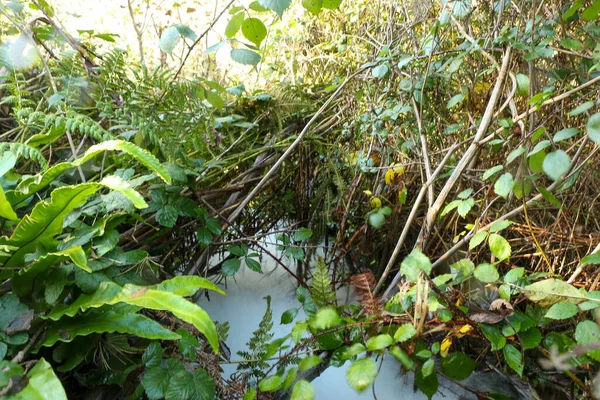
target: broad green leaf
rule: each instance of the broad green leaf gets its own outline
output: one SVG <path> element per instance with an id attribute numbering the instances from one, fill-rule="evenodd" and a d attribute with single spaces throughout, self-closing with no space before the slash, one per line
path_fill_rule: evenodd
<path id="1" fill-rule="evenodd" d="M 91 308 L 96 308 L 106 305 L 124 303 L 150 309 L 170 312 L 182 320 L 191 324 L 205 336 L 215 352 L 218 350 L 218 338 L 215 326 L 206 312 L 197 305 L 173 293 L 130 284 L 126 284 L 122 287 L 112 282 L 102 282 L 95 293 L 82 295 L 70 305 L 61 305 L 55 308 L 45 317 L 56 321 L 65 315 L 74 316 L 79 310 L 84 311 Z"/>
<path id="2" fill-rule="evenodd" d="M 156 400 L 163 399 L 165 396 L 169 387 L 169 384 L 173 376 L 180 373 L 186 372 L 184 367 L 180 360 L 173 358 L 166 359 L 166 367 L 154 366 L 147 368 L 142 379 L 142 386 L 144 387 L 146 394 L 150 400 Z"/>
<path id="3" fill-rule="evenodd" d="M 511 163 L 520 156 L 524 153 L 525 153 L 526 149 L 524 147 L 520 146 L 518 148 L 514 150 L 507 156 L 506 165 L 510 164 Z"/>
<path id="4" fill-rule="evenodd" d="M 494 192 L 505 199 L 511 191 L 514 184 L 513 177 L 511 173 L 506 173 L 499 177 L 494 186 Z"/>
<path id="5" fill-rule="evenodd" d="M 474 205 L 475 204 L 475 200 L 473 198 L 469 198 L 469 199 L 461 201 L 457 208 L 457 211 L 459 215 L 463 218 L 465 218 Z"/>
<path id="6" fill-rule="evenodd" d="M 589 118 L 587 125 L 587 132 L 589 139 L 596 143 L 600 145 L 600 113 L 595 114 Z"/>
<path id="7" fill-rule="evenodd" d="M 283 384 L 283 379 L 281 376 L 277 375 L 273 375 L 273 376 L 268 377 L 260 381 L 258 385 L 259 389 L 264 392 L 273 392 L 279 389 Z"/>
<path id="8" fill-rule="evenodd" d="M 282 16 L 284 11 L 290 6 L 291 2 L 291 0 L 258 0 L 258 3 L 263 7 L 272 10 L 277 13 L 280 17 Z"/>
<path id="9" fill-rule="evenodd" d="M 65 318 L 50 325 L 46 333 L 44 341 L 40 346 L 53 346 L 57 341 L 66 342 L 70 342 L 79 336 L 86 336 L 95 333 L 112 333 L 116 332 L 124 334 L 130 334 L 144 339 L 176 340 L 181 339 L 179 335 L 163 327 L 155 321 L 142 315 L 130 312 L 130 308 L 125 309 L 127 312 L 120 311 L 125 308 L 116 307 L 100 312 L 93 311 L 74 318 Z"/>
<path id="10" fill-rule="evenodd" d="M 372 337 L 367 340 L 366 347 L 368 351 L 374 351 L 384 349 L 388 347 L 394 343 L 394 341 L 390 335 L 386 334 L 382 334 Z"/>
<path id="11" fill-rule="evenodd" d="M 491 350 L 494 351 L 500 350 L 504 348 L 506 344 L 506 339 L 495 325 L 481 324 L 480 323 L 480 327 L 484 335 L 490 342 L 491 346 Z"/>
<path id="12" fill-rule="evenodd" d="M 165 396 L 165 400 L 179 400 L 183 399 L 206 400 L 213 400 L 215 397 L 215 385 L 213 380 L 203 368 L 196 368 L 193 373 L 186 371 L 186 370 L 175 373 L 171 378 Z"/>
<path id="13" fill-rule="evenodd" d="M 561 130 L 556 133 L 553 138 L 553 141 L 556 143 L 565 140 L 569 139 L 577 135 L 580 131 L 579 129 L 575 128 L 568 128 Z"/>
<path id="14" fill-rule="evenodd" d="M 322 0 L 322 8 L 329 9 L 333 10 L 338 9 L 341 4 L 343 0 Z"/>
<path id="15" fill-rule="evenodd" d="M 316 392 L 312 384 L 306 380 L 302 379 L 296 382 L 292 390 L 291 396 L 291 400 L 314 400 Z"/>
<path id="16" fill-rule="evenodd" d="M 18 220 L 18 217 L 14 211 L 10 203 L 7 201 L 5 193 L 1 185 L 0 188 L 0 218 L 4 218 L 5 219 L 14 221 Z"/>
<path id="17" fill-rule="evenodd" d="M 267 33 L 267 29 L 261 20 L 256 18 L 246 18 L 243 22 L 241 27 L 243 35 L 250 41 L 259 47 L 262 42 L 266 37 Z"/>
<path id="18" fill-rule="evenodd" d="M 303 241 L 312 237 L 313 233 L 311 229 L 305 228 L 300 228 L 299 230 L 294 233 L 294 241 L 299 241 L 297 242 Z"/>
<path id="19" fill-rule="evenodd" d="M 531 328 L 526 330 L 519 332 L 519 336 L 521 340 L 521 344 L 524 350 L 534 349 L 540 344 L 542 337 L 541 332 L 536 328 Z"/>
<path id="20" fill-rule="evenodd" d="M 414 327 L 411 323 L 406 323 L 402 325 L 401 325 L 396 331 L 394 335 L 394 341 L 397 342 L 404 342 L 410 339 L 416 334 L 416 330 Z"/>
<path id="21" fill-rule="evenodd" d="M 373 68 L 371 72 L 373 77 L 379 79 L 383 78 L 387 75 L 389 71 L 389 67 L 385 64 L 381 64 Z"/>
<path id="22" fill-rule="evenodd" d="M 432 265 L 428 257 L 423 254 L 419 249 L 415 249 L 402 261 L 400 270 L 402 274 L 404 274 L 408 280 L 413 282 L 417 280 L 419 274 L 422 270 L 427 276 L 431 273 Z"/>
<path id="23" fill-rule="evenodd" d="M 321 310 L 320 310 L 310 322 L 311 327 L 316 330 L 323 330 L 332 328 L 337 326 L 342 322 L 337 312 L 332 308 L 326 308 Z"/>
<path id="24" fill-rule="evenodd" d="M 284 382 L 282 386 L 282 390 L 284 391 L 286 390 L 293 384 L 297 377 L 298 373 L 298 367 L 293 367 L 288 370 L 288 371 L 285 377 Z"/>
<path id="25" fill-rule="evenodd" d="M 400 362 L 407 370 L 411 370 L 414 369 L 415 365 L 414 361 L 408 355 L 403 349 L 398 346 L 393 346 L 388 349 L 390 354 Z"/>
<path id="26" fill-rule="evenodd" d="M 171 26 L 165 30 L 162 34 L 160 38 L 159 45 L 161 52 L 168 54 L 172 53 L 176 46 L 180 38 L 179 30 L 175 26 Z"/>
<path id="27" fill-rule="evenodd" d="M 255 388 L 250 388 L 244 395 L 243 400 L 253 400 L 256 398 L 257 394 L 257 389 Z"/>
<path id="28" fill-rule="evenodd" d="M 197 276 L 183 275 L 185 276 L 176 276 L 168 280 L 166 280 L 157 285 L 151 286 L 149 288 L 163 291 L 167 291 L 182 297 L 188 297 L 194 295 L 199 289 L 206 289 L 215 291 L 223 295 L 227 294 L 213 282 L 203 277 Z"/>
<path id="29" fill-rule="evenodd" d="M 251 50 L 245 49 L 233 49 L 230 54 L 232 59 L 237 62 L 245 65 L 249 65 L 256 66 L 261 60 L 261 56 L 257 53 Z"/>
<path id="30" fill-rule="evenodd" d="M 549 307 L 557 303 L 567 301 L 576 304 L 586 300 L 586 297 L 577 289 L 573 286 L 563 281 L 555 279 L 547 279 L 523 287 L 522 291 L 530 301 L 536 302 L 543 307 Z"/>
<path id="31" fill-rule="evenodd" d="M 524 366 L 521 352 L 517 348 L 511 344 L 507 344 L 503 350 L 505 359 L 508 365 L 516 372 L 521 376 L 523 372 Z"/>
<path id="32" fill-rule="evenodd" d="M 28 307 L 24 304 L 20 303 L 19 298 L 15 294 L 11 293 L 6 293 L 0 297 L 0 332 L 5 331 L 12 322 L 20 315 L 28 311 Z"/>
<path id="33" fill-rule="evenodd" d="M 511 247 L 508 241 L 498 234 L 492 233 L 489 237 L 488 242 L 491 252 L 497 257 L 500 262 L 510 257 L 511 253 Z"/>
<path id="34" fill-rule="evenodd" d="M 474 273 L 475 278 L 482 282 L 487 283 L 491 283 L 497 281 L 499 278 L 499 274 L 496 268 L 493 264 L 485 263 L 479 265 L 475 268 Z"/>
<path id="35" fill-rule="evenodd" d="M 454 200 L 445 206 L 440 215 L 443 217 L 444 216 L 454 209 L 458 207 L 462 202 L 461 200 Z"/>
<path id="36" fill-rule="evenodd" d="M 544 187 L 542 186 L 537 186 L 538 191 L 542 194 L 543 198 L 551 204 L 560 209 L 562 205 L 560 201 L 549 191 Z"/>
<path id="37" fill-rule="evenodd" d="M 0 159 L 0 177 L 4 176 L 4 175 L 14 167 L 17 161 L 17 159 L 13 153 L 9 151 L 5 151 Z"/>
<path id="38" fill-rule="evenodd" d="M 347 380 L 350 386 L 359 392 L 363 391 L 372 385 L 378 373 L 376 363 L 371 357 L 367 357 L 355 361 L 351 364 L 346 373 Z"/>
<path id="39" fill-rule="evenodd" d="M 576 328 L 575 335 L 575 339 L 579 345 L 583 346 L 591 344 L 597 344 L 600 340 L 600 328 L 597 323 L 587 320 L 579 323 Z M 599 348 L 586 353 L 591 357 L 595 359 L 596 361 L 600 361 L 600 352 Z"/>
<path id="40" fill-rule="evenodd" d="M 581 259 L 581 264 L 584 265 L 595 265 L 600 264 L 600 251 L 596 253 L 590 254 Z"/>
<path id="41" fill-rule="evenodd" d="M 516 75 L 517 87 L 517 92 L 519 96 L 525 97 L 529 95 L 530 83 L 529 77 L 523 74 L 518 74 Z"/>
<path id="42" fill-rule="evenodd" d="M 465 95 L 461 93 L 456 95 L 454 95 L 448 102 L 446 106 L 448 110 L 449 109 L 450 109 L 461 103 L 462 103 L 463 99 L 464 101 Z"/>
<path id="43" fill-rule="evenodd" d="M 575 304 L 568 302 L 560 302 L 551 306 L 547 313 L 543 317 L 558 320 L 568 319 L 574 316 L 578 313 L 578 308 Z"/>
<path id="44" fill-rule="evenodd" d="M 142 362 L 144 366 L 149 367 L 160 366 L 162 360 L 163 350 L 158 342 L 153 342 L 148 345 L 142 356 Z"/>
<path id="45" fill-rule="evenodd" d="M 543 170 L 546 174 L 550 178 L 555 181 L 560 179 L 567 171 L 569 167 L 570 163 L 570 159 L 569 155 L 565 152 L 561 150 L 557 150 L 546 155 L 542 165 Z"/>
<path id="46" fill-rule="evenodd" d="M 369 214 L 369 218 L 368 220 L 370 225 L 377 229 L 381 228 L 385 223 L 385 218 L 384 214 L 379 211 L 376 211 Z"/>
<path id="47" fill-rule="evenodd" d="M 137 161 L 141 163 L 147 168 L 158 175 L 167 184 L 171 184 L 171 178 L 166 168 L 150 153 L 146 150 L 139 147 L 132 143 L 121 140 L 109 140 L 90 147 L 82 157 L 72 162 L 66 162 L 57 164 L 42 173 L 23 180 L 19 184 L 14 191 L 10 191 L 6 193 L 8 201 L 14 206 L 20 203 L 28 197 L 46 187 L 64 172 L 70 169 L 75 168 L 89 161 L 99 154 L 105 151 L 121 151 L 126 153 Z"/>
<path id="48" fill-rule="evenodd" d="M 452 353 L 445 357 L 442 361 L 441 365 L 443 371 L 445 375 L 452 379 L 459 380 L 463 380 L 468 378 L 471 374 L 475 368 L 476 364 L 470 357 L 463 353 Z"/>
<path id="49" fill-rule="evenodd" d="M 583 0 L 575 0 L 571 6 L 563 15 L 563 20 L 565 21 L 572 17 L 582 6 L 583 4 Z"/>
<path id="50" fill-rule="evenodd" d="M 422 366 L 421 373 L 422 373 L 424 377 L 428 377 L 430 375 L 434 372 L 435 362 L 433 358 L 429 358 Z"/>
<path id="51" fill-rule="evenodd" d="M 415 383 L 418 389 L 430 399 L 436 394 L 439 386 L 438 378 L 436 373 L 433 373 L 427 376 L 424 376 L 423 372 L 424 371 L 420 370 L 415 373 Z"/>
<path id="52" fill-rule="evenodd" d="M 490 234 L 486 231 L 482 231 L 478 232 L 470 239 L 469 244 L 469 250 L 471 250 L 478 246 L 484 241 L 486 240 L 489 235 Z"/>
<path id="53" fill-rule="evenodd" d="M 106 176 L 99 184 L 117 192 L 124 196 L 133 203 L 134 206 L 139 209 L 143 209 L 148 207 L 148 205 L 140 194 L 130 186 L 128 182 L 124 181 L 121 177 L 113 175 L 109 176 Z"/>
<path id="54" fill-rule="evenodd" d="M 543 163 L 545 159 L 546 155 L 546 151 L 540 151 L 527 158 L 529 159 L 528 160 L 528 165 L 530 170 L 534 173 L 538 173 L 543 172 Z"/>
<path id="55" fill-rule="evenodd" d="M 321 10 L 322 6 L 322 0 L 302 0 L 302 6 L 307 10 L 314 15 L 318 15 Z"/>
<path id="56" fill-rule="evenodd" d="M 225 260 L 222 264 L 222 272 L 224 276 L 232 276 L 236 274 L 239 270 L 241 266 L 241 260 L 238 258 L 232 258 Z"/>
<path id="57" fill-rule="evenodd" d="M 533 150 L 528 153 L 528 157 L 529 157 L 543 150 L 551 145 L 551 142 L 548 140 L 544 140 L 538 143 L 537 143 Z"/>
<path id="58" fill-rule="evenodd" d="M 570 116 L 576 116 L 582 114 L 591 108 L 594 107 L 595 103 L 594 101 L 589 101 L 579 105 L 579 106 L 572 110 L 567 114 Z"/>
<path id="59" fill-rule="evenodd" d="M 224 107 L 225 106 L 225 102 L 221 96 L 211 90 L 205 90 L 205 92 L 206 100 L 214 107 L 218 109 L 220 109 Z"/>
<path id="60" fill-rule="evenodd" d="M 523 277 L 525 270 L 523 267 L 517 267 L 519 268 L 514 268 L 512 269 L 505 275 L 504 280 L 505 282 L 512 283 L 516 282 L 519 279 Z"/>
<path id="61" fill-rule="evenodd" d="M 181 36 L 185 38 L 189 39 L 193 41 L 196 40 L 197 36 L 193 30 L 187 26 L 185 25 L 177 25 L 175 26 Z"/>
<path id="62" fill-rule="evenodd" d="M 322 358 L 316 355 L 312 355 L 307 357 L 306 357 L 299 362 L 298 367 L 300 371 L 305 371 L 310 369 L 318 365 L 323 362 Z"/>
<path id="63" fill-rule="evenodd" d="M 26 387 L 15 395 L 9 397 L 10 400 L 67 400 L 67 395 L 60 381 L 55 374 L 50 364 L 42 357 L 27 374 L 29 381 Z"/>
<path id="64" fill-rule="evenodd" d="M 353 357 L 366 351 L 366 347 L 361 343 L 354 343 L 354 344 L 344 349 L 341 358 L 343 360 L 347 360 L 352 358 Z"/>
<path id="65" fill-rule="evenodd" d="M 513 221 L 507 220 L 499 220 L 501 221 L 496 221 L 490 228 L 490 233 L 496 233 L 501 231 L 513 224 Z"/>
<path id="66" fill-rule="evenodd" d="M 485 171 L 482 177 L 482 181 L 483 179 L 484 181 L 488 179 L 492 176 L 500 171 L 504 169 L 503 165 L 497 165 Z"/>

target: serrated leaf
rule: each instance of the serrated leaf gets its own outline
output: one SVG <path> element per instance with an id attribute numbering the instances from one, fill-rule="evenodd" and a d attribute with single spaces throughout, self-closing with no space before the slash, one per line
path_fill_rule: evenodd
<path id="1" fill-rule="evenodd" d="M 323 359 L 320 357 L 316 355 L 312 355 L 307 357 L 306 357 L 299 362 L 298 367 L 300 371 L 305 371 L 310 369 L 322 363 Z"/>
<path id="2" fill-rule="evenodd" d="M 500 350 L 504 348 L 506 344 L 506 339 L 497 327 L 493 325 L 484 324 L 480 324 L 480 328 L 481 328 L 484 335 L 490 342 L 491 346 L 491 350 L 494 351 Z"/>
<path id="3" fill-rule="evenodd" d="M 166 368 L 158 366 L 154 366 L 147 368 L 142 379 L 142 386 L 144 387 L 146 394 L 150 400 L 156 400 L 163 399 L 168 389 L 171 378 L 176 374 L 185 372 L 183 364 L 178 359 L 170 358 L 166 360 Z"/>
<path id="4" fill-rule="evenodd" d="M 457 208 L 457 211 L 459 215 L 463 218 L 467 217 L 466 216 L 470 211 L 474 205 L 476 201 L 472 198 L 469 199 L 461 201 Z"/>
<path id="5" fill-rule="evenodd" d="M 513 177 L 511 173 L 506 173 L 499 177 L 494 186 L 494 192 L 501 197 L 506 198 L 510 193 L 513 187 L 514 183 Z"/>
<path id="6" fill-rule="evenodd" d="M 251 50 L 245 49 L 233 49 L 230 54 L 232 59 L 237 62 L 245 65 L 249 65 L 256 66 L 261 60 L 261 56 L 257 53 Z"/>
<path id="7" fill-rule="evenodd" d="M 462 380 L 466 379 L 471 375 L 475 368 L 476 364 L 470 357 L 463 353 L 452 353 L 445 357 L 442 361 L 441 365 L 443 371 L 445 375 L 452 379 L 458 380 Z"/>
<path id="8" fill-rule="evenodd" d="M 570 164 L 570 158 L 567 153 L 561 150 L 557 150 L 546 155 L 542 165 L 543 170 L 546 174 L 549 177 L 553 180 L 558 180 L 568 171 Z"/>
<path id="9" fill-rule="evenodd" d="M 302 379 L 296 382 L 292 390 L 291 396 L 291 400 L 314 400 L 316 392 L 312 384 L 306 380 Z"/>
<path id="10" fill-rule="evenodd" d="M 430 399 L 436 394 L 439 386 L 438 378 L 436 373 L 433 373 L 425 377 L 421 369 L 415 373 L 415 383 L 417 387 L 424 394 Z"/>
<path id="11" fill-rule="evenodd" d="M 400 270 L 402 274 L 404 274 L 409 281 L 416 281 L 420 272 L 423 271 L 428 277 L 431 272 L 432 266 L 431 262 L 427 256 L 422 253 L 419 249 L 415 249 L 402 261 Z"/>
<path id="12" fill-rule="evenodd" d="M 520 340 L 524 350 L 534 349 L 541 343 L 542 335 L 538 328 L 531 328 L 526 330 L 519 333 Z"/>
<path id="13" fill-rule="evenodd" d="M 366 347 L 368 351 L 373 351 L 385 349 L 394 343 L 394 341 L 390 335 L 386 334 L 381 334 L 376 336 L 372 337 L 367 340 Z"/>
<path id="14" fill-rule="evenodd" d="M 490 233 L 496 233 L 501 231 L 513 224 L 513 221 L 507 220 L 499 220 L 501 221 L 496 221 L 490 228 Z"/>
<path id="15" fill-rule="evenodd" d="M 337 326 L 342 322 L 337 312 L 332 308 L 326 308 L 321 310 L 320 310 L 310 322 L 311 327 L 316 330 L 324 330 L 332 328 Z"/>
<path id="16" fill-rule="evenodd" d="M 505 282 L 512 283 L 516 282 L 519 279 L 523 277 L 525 270 L 523 267 L 517 267 L 519 268 L 514 268 L 512 269 L 505 275 L 504 280 Z"/>
<path id="17" fill-rule="evenodd" d="M 260 381 L 258 385 L 259 389 L 263 392 L 273 392 L 279 389 L 283 384 L 283 379 L 281 376 L 277 375 L 273 375 L 273 376 L 268 377 Z"/>
<path id="18" fill-rule="evenodd" d="M 487 283 L 491 283 L 497 281 L 499 278 L 499 274 L 496 268 L 493 264 L 485 263 L 479 265 L 475 268 L 474 273 L 475 278 L 482 282 Z"/>
<path id="19" fill-rule="evenodd" d="M 479 232 L 478 232 L 470 239 L 469 244 L 469 250 L 471 250 L 478 246 L 484 241 L 486 240 L 489 234 L 487 231 L 481 231 Z"/>
<path id="20" fill-rule="evenodd" d="M 489 236 L 488 242 L 491 252 L 497 257 L 499 261 L 502 261 L 509 258 L 511 254 L 511 247 L 508 241 L 501 236 L 494 233 Z"/>
<path id="21" fill-rule="evenodd" d="M 551 306 L 550 308 L 544 316 L 546 318 L 558 320 L 568 319 L 574 316 L 578 313 L 578 308 L 575 304 L 568 302 L 560 302 Z"/>
<path id="22" fill-rule="evenodd" d="M 372 385 L 378 373 L 375 361 L 372 358 L 368 357 L 357 360 L 351 364 L 346 373 L 347 380 L 350 386 L 359 392 L 363 391 Z"/>
<path id="23" fill-rule="evenodd" d="M 206 371 L 202 368 L 196 368 L 193 373 L 186 371 L 180 371 L 173 375 L 169 382 L 168 388 L 165 395 L 165 400 L 179 400 L 183 399 L 212 400 L 215 398 L 215 385 L 213 379 L 209 377 Z"/>
<path id="24" fill-rule="evenodd" d="M 416 334 L 416 330 L 413 325 L 409 323 L 404 323 L 406 324 L 401 325 L 396 331 L 394 335 L 394 341 L 397 342 L 404 342 L 412 338 Z"/>
<path id="25" fill-rule="evenodd" d="M 597 323 L 587 320 L 579 323 L 576 328 L 575 335 L 575 339 L 579 345 L 583 346 L 593 344 L 597 344 L 600 340 L 600 328 Z M 590 357 L 594 358 L 596 361 L 600 361 L 600 350 L 596 349 L 587 353 Z"/>
<path id="26" fill-rule="evenodd" d="M 556 303 L 563 301 L 567 301 L 576 304 L 586 300 L 586 297 L 576 288 L 566 282 L 555 279 L 547 279 L 523 287 L 522 291 L 529 300 L 538 303 L 543 307 L 549 307 Z"/>

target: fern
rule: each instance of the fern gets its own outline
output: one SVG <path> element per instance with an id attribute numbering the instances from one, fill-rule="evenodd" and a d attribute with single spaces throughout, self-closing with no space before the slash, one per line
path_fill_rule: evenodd
<path id="1" fill-rule="evenodd" d="M 6 151 L 11 152 L 16 158 L 23 157 L 23 158 L 33 160 L 37 162 L 43 170 L 47 169 L 48 164 L 42 153 L 37 149 L 26 144 L 18 143 L 0 143 L 0 155 Z"/>
<path id="2" fill-rule="evenodd" d="M 248 351 L 241 351 L 236 353 L 247 361 L 238 364 L 238 371 L 245 371 L 251 376 L 261 380 L 265 375 L 264 370 L 270 366 L 264 359 L 266 357 L 269 343 L 274 335 L 271 331 L 273 327 L 271 304 L 271 296 L 266 296 L 267 305 L 267 309 L 259 325 L 258 329 L 254 331 L 250 340 L 246 344 L 248 347 Z"/>
<path id="3" fill-rule="evenodd" d="M 318 257 L 315 270 L 312 277 L 311 288 L 312 299 L 318 308 L 322 308 L 335 303 L 336 301 L 336 295 L 332 288 L 332 283 L 329 277 L 329 272 L 322 257 Z"/>

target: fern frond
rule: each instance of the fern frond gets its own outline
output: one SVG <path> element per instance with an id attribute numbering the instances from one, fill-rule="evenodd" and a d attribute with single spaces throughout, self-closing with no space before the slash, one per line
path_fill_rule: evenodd
<path id="1" fill-rule="evenodd" d="M 359 297 L 359 303 L 367 315 L 378 315 L 383 309 L 383 301 L 381 297 L 377 297 L 372 293 L 377 283 L 372 271 L 368 271 L 361 274 L 355 275 L 350 278 L 350 282 L 355 288 L 356 293 Z"/>
<path id="2" fill-rule="evenodd" d="M 336 303 L 336 295 L 332 288 L 332 283 L 329 277 L 329 271 L 322 257 L 318 257 L 315 269 L 312 276 L 311 289 L 312 298 L 315 304 L 319 309 Z"/>
<path id="3" fill-rule="evenodd" d="M 26 159 L 30 159 L 36 161 L 44 171 L 46 168 L 47 170 L 48 164 L 42 153 L 37 149 L 26 144 L 20 143 L 0 143 L 0 155 L 6 151 L 10 152 L 17 158 L 22 157 Z"/>
<path id="4" fill-rule="evenodd" d="M 248 351 L 240 351 L 237 354 L 246 360 L 238 365 L 238 371 L 246 371 L 249 375 L 259 379 L 265 376 L 264 370 L 270 366 L 264 359 L 267 353 L 268 344 L 274 336 L 272 332 L 273 324 L 271 304 L 271 296 L 266 296 L 267 305 L 267 309 L 259 325 L 258 329 L 254 331 L 251 338 L 246 344 L 248 347 Z"/>

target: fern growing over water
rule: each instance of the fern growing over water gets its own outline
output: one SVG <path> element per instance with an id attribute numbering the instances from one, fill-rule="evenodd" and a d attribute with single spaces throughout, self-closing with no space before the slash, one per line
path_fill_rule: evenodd
<path id="1" fill-rule="evenodd" d="M 312 299 L 318 308 L 322 308 L 335 303 L 336 301 L 336 295 L 332 288 L 332 283 L 329 277 L 329 271 L 322 257 L 318 257 L 315 270 L 312 277 L 311 288 Z"/>
<path id="2" fill-rule="evenodd" d="M 259 325 L 258 329 L 254 331 L 251 338 L 246 344 L 248 347 L 248 351 L 241 351 L 236 354 L 243 357 L 246 361 L 239 364 L 238 371 L 242 371 L 246 372 L 251 376 L 259 379 L 265 376 L 264 370 L 269 367 L 269 363 L 265 360 L 268 356 L 268 344 L 274 336 L 272 332 L 273 324 L 273 316 L 271 306 L 271 297 L 267 295 L 266 299 L 267 303 L 267 309 Z"/>

